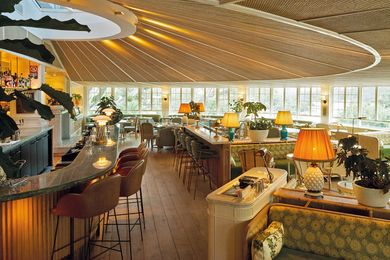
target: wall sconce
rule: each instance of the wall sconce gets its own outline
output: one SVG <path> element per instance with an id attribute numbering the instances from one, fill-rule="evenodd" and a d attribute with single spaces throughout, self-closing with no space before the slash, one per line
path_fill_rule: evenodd
<path id="1" fill-rule="evenodd" d="M 321 99 L 322 104 L 326 105 L 328 101 L 328 96 L 327 95 L 323 95 L 322 94 Z"/>
<path id="2" fill-rule="evenodd" d="M 168 99 L 167 95 L 163 95 L 163 101 L 166 101 L 164 102 L 168 101 Z"/>

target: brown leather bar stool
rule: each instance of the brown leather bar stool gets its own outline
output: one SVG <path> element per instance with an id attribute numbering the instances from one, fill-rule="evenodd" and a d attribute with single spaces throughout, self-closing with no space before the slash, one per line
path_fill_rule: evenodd
<path id="1" fill-rule="evenodd" d="M 121 151 L 118 157 L 121 157 L 127 155 L 136 154 L 140 154 L 143 149 L 147 147 L 147 143 L 144 141 L 145 142 L 141 142 L 138 147 L 132 147 L 125 149 Z"/>
<path id="2" fill-rule="evenodd" d="M 52 211 L 53 214 L 57 216 L 57 221 L 51 259 L 53 259 L 55 253 L 69 246 L 70 250 L 70 259 L 74 259 L 74 243 L 78 241 L 74 241 L 74 218 L 77 218 L 87 220 L 100 216 L 112 210 L 115 212 L 115 208 L 119 201 L 121 179 L 119 175 L 114 175 L 100 180 L 87 186 L 82 193 L 68 193 L 60 198 L 56 206 Z M 60 216 L 70 217 L 70 243 L 55 250 Z M 119 242 L 109 247 L 97 244 L 91 244 L 97 242 L 112 242 L 107 240 L 95 241 L 90 240 L 90 224 L 86 235 L 88 241 L 87 244 L 88 249 L 86 258 L 89 257 L 89 246 L 93 245 L 105 248 L 106 249 L 102 252 L 98 254 L 100 255 L 110 250 L 119 251 L 123 260 L 123 256 L 117 219 L 115 217 L 116 228 Z M 115 248 L 119 245 L 119 249 Z"/>
<path id="3" fill-rule="evenodd" d="M 118 214 L 114 211 L 115 218 L 118 216 L 127 216 L 127 224 L 117 224 L 120 225 L 128 225 L 128 240 L 121 240 L 124 242 L 129 242 L 130 248 L 130 257 L 132 260 L 131 237 L 131 231 L 136 227 L 134 226 L 139 226 L 141 235 L 141 240 L 143 240 L 142 222 L 145 229 L 145 221 L 144 217 L 142 195 L 140 200 L 138 194 L 141 194 L 141 189 L 142 181 L 144 174 L 146 170 L 146 160 L 141 160 L 133 167 L 129 167 L 121 168 L 122 174 L 120 174 L 121 178 L 120 193 L 120 197 L 126 201 L 122 204 L 126 204 L 127 211 L 126 213 Z M 137 212 L 130 212 L 130 204 L 135 203 L 137 207 Z M 138 216 L 135 222 L 131 223 L 130 216 L 136 214 Z M 107 223 L 111 215 L 110 214 L 108 211 L 107 218 Z M 129 198 L 134 195 L 137 197 L 133 199 Z M 107 226 L 111 224 L 106 223 Z M 142 213 L 143 222 L 141 217 Z"/>

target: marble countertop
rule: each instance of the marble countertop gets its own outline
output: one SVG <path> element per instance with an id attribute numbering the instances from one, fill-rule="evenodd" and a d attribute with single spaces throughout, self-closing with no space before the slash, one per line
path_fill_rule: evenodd
<path id="1" fill-rule="evenodd" d="M 74 161 L 67 167 L 51 172 L 35 176 L 27 177 L 18 184 L 11 187 L 0 187 L 0 202 L 4 201 L 15 200 L 64 190 L 88 181 L 105 174 L 114 167 L 118 154 L 118 149 L 119 143 L 115 143 L 114 145 L 110 146 L 96 145 L 88 147 L 86 146 L 82 149 Z M 102 162 L 102 159 L 105 159 L 106 164 L 99 164 L 98 161 Z"/>

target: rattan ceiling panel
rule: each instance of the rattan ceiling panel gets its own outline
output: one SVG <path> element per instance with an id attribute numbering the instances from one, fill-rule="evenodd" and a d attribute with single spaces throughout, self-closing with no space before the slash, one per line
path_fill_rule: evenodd
<path id="1" fill-rule="evenodd" d="M 95 42 L 57 42 L 53 44 L 72 80 L 81 81 L 152 82 L 185 82 L 262 80 L 285 79 L 320 76 L 343 73 L 366 67 L 374 62 L 373 54 L 355 45 L 326 35 L 248 14 L 190 1 L 172 0 L 151 0 L 147 1 L 135 0 L 122 0 L 117 2 L 133 11 L 138 17 L 137 31 L 134 36 L 119 40 Z"/>

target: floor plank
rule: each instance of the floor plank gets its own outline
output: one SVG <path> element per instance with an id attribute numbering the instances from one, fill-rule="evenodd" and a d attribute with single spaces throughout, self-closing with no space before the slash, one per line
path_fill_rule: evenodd
<path id="1" fill-rule="evenodd" d="M 210 191 L 208 185 L 208 181 L 204 182 L 200 177 L 196 199 L 193 199 L 193 185 L 190 194 L 173 168 L 172 163 L 172 151 L 164 149 L 159 151 L 155 148 L 149 155 L 148 163 L 142 186 L 144 197 L 146 227 L 143 231 L 144 239 L 142 242 L 138 226 L 131 232 L 132 240 L 132 254 L 134 260 L 165 259 L 207 259 L 207 203 L 205 198 Z M 96 259 L 120 259 L 118 253 L 114 252 L 110 252 Z M 129 247 L 127 243 L 123 243 L 123 247 L 125 252 L 124 259 L 130 259 Z M 127 240 L 127 235 L 126 226 L 121 226 L 121 236 Z M 125 223 L 125 219 L 121 216 L 120 221 Z M 121 205 L 119 211 L 125 209 Z M 133 146 L 137 142 L 132 142 Z"/>

